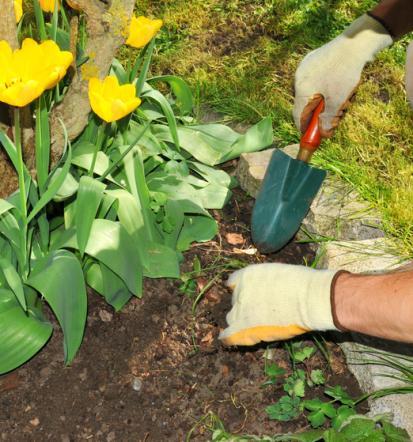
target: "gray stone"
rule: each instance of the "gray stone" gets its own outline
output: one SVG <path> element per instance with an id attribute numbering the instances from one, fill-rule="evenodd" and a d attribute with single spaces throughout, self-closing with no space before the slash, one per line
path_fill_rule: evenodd
<path id="1" fill-rule="evenodd" d="M 253 153 L 242 154 L 239 160 L 236 172 L 236 175 L 242 189 L 255 198 L 257 196 L 269 162 L 274 149 L 269 149 L 264 151 Z"/>
<path id="2" fill-rule="evenodd" d="M 383 237 L 384 235 L 380 228 L 381 222 L 380 215 L 366 202 L 362 200 L 357 192 L 350 187 L 352 186 L 333 176 L 327 176 L 319 192 L 313 201 L 308 214 L 303 223 L 303 227 L 309 234 L 319 236 L 327 237 L 339 240 L 360 240 Z"/>
<path id="3" fill-rule="evenodd" d="M 394 244 L 385 238 L 370 239 L 357 241 L 332 241 L 325 243 L 318 251 L 318 260 L 320 268 L 337 269 L 347 270 L 356 273 L 367 273 L 382 272 L 392 270 L 400 266 L 403 261 L 397 255 L 394 249 Z"/>

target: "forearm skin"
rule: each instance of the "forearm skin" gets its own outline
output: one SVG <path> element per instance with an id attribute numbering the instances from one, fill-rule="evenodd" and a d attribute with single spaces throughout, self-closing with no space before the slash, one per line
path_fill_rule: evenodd
<path id="1" fill-rule="evenodd" d="M 382 338 L 403 342 L 413 343 L 413 271 L 376 275 L 360 275 L 344 273 L 338 277 L 334 288 L 333 303 L 333 311 L 335 310 L 336 327 L 343 330 L 358 332 Z"/>

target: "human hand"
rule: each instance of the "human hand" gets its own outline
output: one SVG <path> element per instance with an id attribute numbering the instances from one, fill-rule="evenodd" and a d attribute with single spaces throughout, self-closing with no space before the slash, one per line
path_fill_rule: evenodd
<path id="1" fill-rule="evenodd" d="M 316 270 L 302 266 L 273 263 L 251 265 L 232 274 L 228 280 L 227 285 L 233 290 L 232 301 L 232 308 L 227 317 L 228 326 L 219 336 L 225 345 L 253 345 L 261 341 L 271 341 L 288 339 L 311 330 L 322 330 L 335 329 L 331 305 L 331 288 L 339 272 L 328 270 Z"/>
<path id="2" fill-rule="evenodd" d="M 325 104 L 324 110 L 320 117 L 320 131 L 322 137 L 330 137 L 339 123 L 360 81 L 362 71 L 366 63 L 373 60 L 376 53 L 392 44 L 392 38 L 382 25 L 375 19 L 366 14 L 358 18 L 340 35 L 328 43 L 308 54 L 301 62 L 296 72 L 295 79 L 295 100 L 293 114 L 296 126 L 302 133 L 306 129 L 314 110 L 323 97 Z"/>

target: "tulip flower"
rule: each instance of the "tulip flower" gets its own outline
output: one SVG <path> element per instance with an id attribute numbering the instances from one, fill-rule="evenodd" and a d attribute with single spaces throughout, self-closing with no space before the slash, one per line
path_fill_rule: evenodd
<path id="1" fill-rule="evenodd" d="M 43 11 L 53 13 L 55 8 L 55 0 L 39 0 L 40 5 Z M 57 4 L 59 8 L 60 6 L 59 0 L 58 0 Z"/>
<path id="2" fill-rule="evenodd" d="M 0 101 L 13 106 L 22 107 L 28 104 L 38 97 L 47 89 L 53 88 L 64 76 L 73 59 L 73 55 L 67 51 L 61 51 L 54 41 L 48 40 L 40 44 L 29 38 L 23 41 L 21 49 L 13 51 L 10 46 L 6 41 L 0 41 Z"/>
<path id="3" fill-rule="evenodd" d="M 131 23 L 130 25 L 129 36 L 126 42 L 127 45 L 137 48 L 142 48 L 153 39 L 163 25 L 163 21 L 159 19 L 153 20 L 147 18 L 143 16 L 138 17 L 132 17 Z"/>
<path id="4" fill-rule="evenodd" d="M 20 21 L 23 14 L 22 5 L 22 0 L 14 0 L 14 7 L 16 22 L 17 23 Z"/>
<path id="5" fill-rule="evenodd" d="M 89 81 L 89 98 L 92 109 L 101 119 L 108 123 L 116 121 L 124 117 L 136 109 L 141 104 L 141 100 L 136 95 L 136 87 L 132 84 L 119 85 L 117 77 L 113 76 L 108 76 L 103 80 L 96 78 L 91 78 Z"/>

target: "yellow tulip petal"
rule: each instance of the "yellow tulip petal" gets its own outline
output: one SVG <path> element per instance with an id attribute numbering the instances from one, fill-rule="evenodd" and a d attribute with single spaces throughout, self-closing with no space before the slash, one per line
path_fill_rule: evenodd
<path id="1" fill-rule="evenodd" d="M 107 122 L 111 122 L 111 116 L 110 103 L 103 99 L 101 95 L 89 91 L 89 98 L 92 110 L 103 120 Z"/>
<path id="2" fill-rule="evenodd" d="M 120 85 L 116 76 L 107 76 L 104 80 L 100 80 L 94 77 L 89 80 L 89 98 L 92 109 L 100 118 L 109 123 L 121 119 L 133 111 L 140 105 L 141 101 L 136 95 L 136 90 L 133 84 Z"/>
<path id="3" fill-rule="evenodd" d="M 53 13 L 55 8 L 55 0 L 39 0 L 40 5 L 43 11 Z M 58 8 L 60 8 L 60 3 L 59 1 L 57 2 Z"/>
<path id="4" fill-rule="evenodd" d="M 1 101 L 10 105 L 19 107 L 23 107 L 25 106 L 37 98 L 42 94 L 44 90 L 39 82 L 34 80 L 30 80 L 24 83 L 17 83 L 14 85 L 3 90 L 0 94 L 0 101 Z"/>
<path id="5" fill-rule="evenodd" d="M 119 93 L 119 83 L 117 77 L 113 76 L 108 76 L 104 79 L 103 83 L 102 94 L 104 95 L 106 99 L 113 98 L 113 99 L 117 98 L 117 97 Z"/>
<path id="6" fill-rule="evenodd" d="M 39 44 L 33 39 L 27 38 L 22 43 L 21 47 L 13 52 L 8 43 L 4 41 L 0 41 L 0 92 L 1 96 L 0 101 L 16 106 L 23 106 L 29 103 L 41 95 L 46 88 L 50 88 L 57 84 L 64 76 L 73 59 L 72 53 L 65 51 L 61 51 L 55 42 L 49 41 Z"/>
<path id="7" fill-rule="evenodd" d="M 16 23 L 19 23 L 21 19 L 23 14 L 22 1 L 23 0 L 14 0 L 14 8 Z"/>
<path id="8" fill-rule="evenodd" d="M 152 20 L 143 16 L 138 17 L 132 17 L 130 26 L 128 40 L 127 38 L 126 44 L 136 48 L 142 48 L 151 41 L 158 32 L 163 25 L 163 21 L 158 19 Z"/>
<path id="9" fill-rule="evenodd" d="M 114 99 L 111 103 L 111 117 L 112 121 L 115 121 L 120 119 L 127 115 L 129 113 L 127 108 L 125 104 L 122 100 L 118 99 Z"/>

